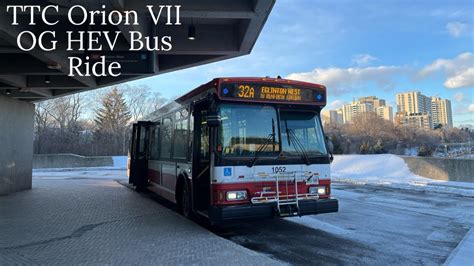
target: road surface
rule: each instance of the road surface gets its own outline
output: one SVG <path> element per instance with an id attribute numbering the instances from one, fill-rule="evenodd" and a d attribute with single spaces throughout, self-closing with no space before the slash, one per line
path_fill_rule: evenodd
<path id="1" fill-rule="evenodd" d="M 276 219 L 254 222 L 248 222 L 222 229 L 213 230 L 215 233 L 248 248 L 268 255 L 279 260 L 293 264 L 311 264 L 320 263 L 337 265 L 346 264 L 443 264 L 452 251 L 463 238 L 474 222 L 474 198 L 454 195 L 389 188 L 377 186 L 336 183 L 333 187 L 333 194 L 340 200 L 340 209 L 338 213 L 283 219 Z"/>
<path id="2" fill-rule="evenodd" d="M 240 245 L 287 263 L 304 265 L 320 263 L 336 265 L 343 264 L 375 264 L 379 265 L 392 264 L 443 264 L 474 223 L 474 198 L 470 184 L 452 182 L 445 184 L 409 184 L 399 187 L 359 183 L 339 183 L 335 182 L 332 189 L 333 195 L 339 199 L 341 210 L 337 213 L 282 219 L 273 219 L 254 222 L 248 222 L 222 229 L 210 229 L 211 231 Z M 48 179 L 119 179 L 121 184 L 127 185 L 125 171 L 118 169 L 60 169 L 52 171 L 35 171 L 35 180 Z M 142 193 L 144 197 L 156 200 L 152 193 Z M 163 199 L 153 204 L 164 203 Z M 171 204 L 164 204 L 169 207 L 174 208 Z"/>

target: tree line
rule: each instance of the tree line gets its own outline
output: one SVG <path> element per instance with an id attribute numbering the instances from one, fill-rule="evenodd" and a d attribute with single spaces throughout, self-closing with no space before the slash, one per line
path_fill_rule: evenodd
<path id="1" fill-rule="evenodd" d="M 136 121 L 157 110 L 169 101 L 146 86 L 135 86 L 123 85 L 116 87 L 91 91 L 41 102 L 36 104 L 34 125 L 35 129 L 34 152 L 38 154 L 72 153 L 86 156 L 101 155 L 126 155 L 130 144 L 131 125 Z M 353 123 L 341 125 L 328 124 L 324 125 L 325 134 L 332 140 L 335 154 L 369 154 L 386 153 L 430 156 L 442 143 L 462 143 L 474 139 L 474 131 L 464 128 L 456 128 L 446 129 L 441 127 L 433 130 L 424 130 L 412 127 L 396 125 L 371 113 L 363 113 L 353 118 Z"/>
<path id="2" fill-rule="evenodd" d="M 324 128 L 325 132 L 333 143 L 335 154 L 370 154 L 389 153 L 403 155 L 410 155 L 429 156 L 433 154 L 439 146 L 448 143 L 458 143 L 467 142 L 474 139 L 474 131 L 467 128 L 450 128 L 448 129 L 441 127 L 431 130 L 422 129 L 411 126 L 403 125 L 396 125 L 391 122 L 379 117 L 373 113 L 363 113 L 356 116 L 350 124 L 337 125 L 335 124 L 326 124 Z"/>
<path id="3" fill-rule="evenodd" d="M 124 85 L 120 86 L 67 96 L 42 102 L 36 104 L 34 125 L 35 131 L 34 152 L 38 154 L 72 153 L 86 156 L 99 155 L 126 155 L 130 144 L 131 125 L 136 121 L 143 119 L 146 115 L 159 109 L 159 107 L 168 101 L 157 92 L 153 93 L 150 87 L 144 86 L 135 86 Z"/>

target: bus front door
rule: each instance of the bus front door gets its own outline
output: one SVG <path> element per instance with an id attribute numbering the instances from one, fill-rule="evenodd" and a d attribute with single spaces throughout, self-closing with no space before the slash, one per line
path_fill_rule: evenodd
<path id="1" fill-rule="evenodd" d="M 145 188 L 148 184 L 148 179 L 147 175 L 148 171 L 149 145 L 150 133 L 150 129 L 153 124 L 152 122 L 139 122 L 133 124 L 132 140 L 130 152 L 130 156 L 129 183 L 137 187 L 137 189 L 141 189 Z"/>
<path id="2" fill-rule="evenodd" d="M 194 125 L 193 156 L 193 176 L 192 180 L 193 184 L 193 209 L 202 213 L 206 213 L 209 207 L 210 201 L 210 161 L 209 128 L 206 121 L 207 113 L 207 106 L 202 104 L 195 107 L 194 114 Z"/>

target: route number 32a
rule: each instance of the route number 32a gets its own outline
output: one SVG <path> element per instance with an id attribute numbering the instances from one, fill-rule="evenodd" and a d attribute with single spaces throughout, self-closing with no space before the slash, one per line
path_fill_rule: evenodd
<path id="1" fill-rule="evenodd" d="M 282 173 L 286 172 L 286 167 L 272 167 L 273 174 L 274 173 Z"/>
<path id="2" fill-rule="evenodd" d="M 238 97 L 243 98 L 254 98 L 255 94 L 254 88 L 247 85 L 241 85 L 237 88 L 239 89 L 238 93 Z"/>

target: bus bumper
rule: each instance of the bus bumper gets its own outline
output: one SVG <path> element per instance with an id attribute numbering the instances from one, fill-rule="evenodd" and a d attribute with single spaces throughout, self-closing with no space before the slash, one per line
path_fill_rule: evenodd
<path id="1" fill-rule="evenodd" d="M 222 224 L 228 222 L 240 220 L 249 220 L 265 218 L 271 218 L 279 215 L 275 203 L 270 203 L 268 204 L 255 204 L 245 205 L 223 206 L 211 206 L 209 214 L 209 218 L 212 224 Z M 330 199 L 308 200 L 302 200 L 299 202 L 300 212 L 300 216 L 336 212 L 338 211 L 338 200 L 334 198 L 328 198 Z"/>

